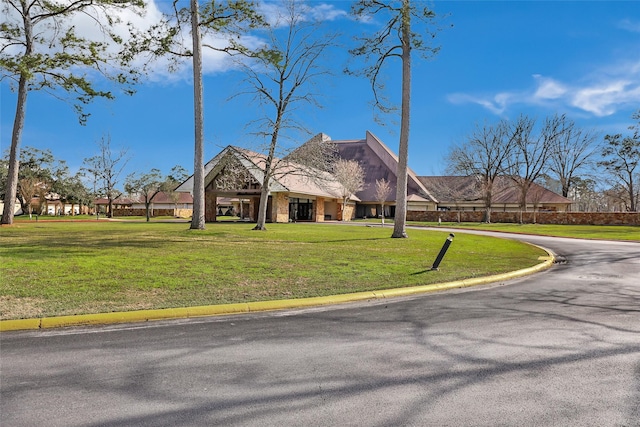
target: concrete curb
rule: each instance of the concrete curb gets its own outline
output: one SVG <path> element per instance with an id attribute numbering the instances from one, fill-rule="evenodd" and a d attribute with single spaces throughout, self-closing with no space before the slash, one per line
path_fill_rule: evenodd
<path id="1" fill-rule="evenodd" d="M 528 268 L 506 273 L 477 278 L 420 286 L 382 290 L 361 292 L 329 296 L 294 299 L 202 306 L 179 308 L 148 310 L 53 317 L 28 319 L 6 320 L 0 320 L 0 332 L 11 331 L 44 329 L 75 326 L 79 326 L 142 322 L 156 320 L 178 319 L 280 310 L 337 304 L 367 300 L 381 299 L 413 295 L 499 282 L 525 276 L 548 269 L 553 265 L 555 257 L 547 250 L 548 256 L 539 258 L 544 262 Z"/>

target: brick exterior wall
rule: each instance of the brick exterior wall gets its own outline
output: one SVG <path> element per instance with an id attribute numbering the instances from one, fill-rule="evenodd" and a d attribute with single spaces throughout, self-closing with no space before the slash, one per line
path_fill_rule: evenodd
<path id="1" fill-rule="evenodd" d="M 279 223 L 287 223 L 289 220 L 289 201 L 286 193 L 274 193 L 274 196 L 272 196 L 272 216 L 271 214 L 272 221 Z"/>
<path id="2" fill-rule="evenodd" d="M 640 213 L 636 212 L 522 212 L 522 223 L 588 225 L 640 225 Z M 458 214 L 460 222 L 485 222 L 485 211 L 407 211 L 407 221 L 414 221 L 437 222 L 439 217 L 444 222 L 458 222 Z M 491 212 L 491 222 L 498 223 L 520 223 L 520 212 Z"/>
<path id="3" fill-rule="evenodd" d="M 205 191 L 205 222 L 212 222 L 216 221 L 217 215 L 217 194 L 211 191 Z"/>
<path id="4" fill-rule="evenodd" d="M 315 222 L 324 222 L 324 218 L 325 212 L 324 207 L 325 199 L 322 197 L 316 197 L 318 198 L 314 201 L 313 202 L 313 206 L 315 218 Z"/>

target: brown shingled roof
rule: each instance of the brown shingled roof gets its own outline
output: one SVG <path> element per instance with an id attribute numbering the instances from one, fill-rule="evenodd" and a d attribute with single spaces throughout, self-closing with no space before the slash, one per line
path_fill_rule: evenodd
<path id="1" fill-rule="evenodd" d="M 442 203 L 450 203 L 456 201 L 477 201 L 481 199 L 482 195 L 480 186 L 476 177 L 472 176 L 420 176 L 419 179 L 436 197 Z M 493 203 L 503 204 L 507 203 L 519 203 L 519 189 L 508 176 L 501 176 L 496 178 L 494 185 L 494 192 Z M 572 201 L 533 182 L 527 196 L 527 203 L 568 204 L 572 203 Z"/>
<path id="2" fill-rule="evenodd" d="M 359 162 L 365 173 L 365 188 L 356 194 L 360 200 L 369 202 L 376 201 L 375 193 L 375 184 L 376 180 L 384 179 L 388 181 L 392 189 L 387 199 L 388 203 L 395 201 L 397 181 L 396 172 L 398 160 L 397 156 L 373 134 L 367 131 L 365 139 L 355 140 L 336 140 L 332 141 L 336 146 L 340 157 L 347 160 L 355 160 Z M 408 200 L 423 200 L 436 201 L 428 189 L 424 187 L 414 172 L 409 169 L 408 190 Z"/>

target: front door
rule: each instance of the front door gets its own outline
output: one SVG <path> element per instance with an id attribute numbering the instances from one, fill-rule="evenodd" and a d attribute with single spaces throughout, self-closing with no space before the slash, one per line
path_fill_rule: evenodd
<path id="1" fill-rule="evenodd" d="M 289 198 L 289 216 L 290 220 L 295 221 L 311 221 L 313 218 L 313 201 L 309 199 Z"/>

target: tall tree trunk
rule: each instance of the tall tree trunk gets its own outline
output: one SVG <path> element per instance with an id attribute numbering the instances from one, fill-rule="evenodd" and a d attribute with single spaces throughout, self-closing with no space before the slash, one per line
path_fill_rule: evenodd
<path id="1" fill-rule="evenodd" d="M 632 212 L 636 212 L 637 208 L 637 201 L 635 197 L 635 191 L 633 183 L 633 175 L 630 171 L 629 176 L 629 192 L 630 202 L 629 211 Z"/>
<path id="2" fill-rule="evenodd" d="M 18 87 L 16 111 L 14 120 L 9 159 L 9 166 L 4 201 L 4 209 L 1 222 L 3 224 L 12 224 L 14 217 L 14 210 L 17 193 L 21 137 L 24 126 L 27 95 L 28 91 L 27 86 L 27 78 L 23 72 L 20 77 Z"/>
<path id="3" fill-rule="evenodd" d="M 257 223 L 253 230 L 266 230 L 266 221 L 269 192 L 268 188 L 269 184 L 269 180 L 265 178 L 261 191 L 261 195 L 259 205 Z"/>
<path id="4" fill-rule="evenodd" d="M 485 222 L 487 223 L 491 223 L 491 213 L 492 197 L 493 199 L 492 192 L 492 186 L 493 185 L 486 181 L 485 186 L 486 184 L 485 195 Z"/>
<path id="5" fill-rule="evenodd" d="M 193 49 L 194 103 L 195 140 L 194 159 L 193 204 L 193 214 L 190 228 L 201 230 L 205 229 L 205 200 L 204 177 L 204 155 L 203 151 L 204 139 L 203 122 L 204 124 L 203 101 L 202 68 L 201 41 L 199 25 L 199 13 L 198 0 L 190 0 L 191 10 L 191 17 Z"/>
<path id="6" fill-rule="evenodd" d="M 410 20 L 410 7 L 409 0 L 403 0 L 402 17 L 402 80 L 401 123 L 399 147 L 399 157 L 397 169 L 396 210 L 394 224 L 393 238 L 404 238 L 408 237 L 405 230 L 406 223 L 407 201 L 408 167 L 408 153 L 410 122 L 411 77 L 411 43 Z"/>
<path id="7" fill-rule="evenodd" d="M 22 71 L 19 78 L 16 109 L 12 133 L 7 180 L 5 191 L 4 208 L 0 224 L 13 224 L 15 201 L 17 194 L 18 179 L 19 169 L 20 147 L 22 132 L 24 127 L 28 86 L 27 75 L 28 71 Z M 26 10 L 28 6 L 25 2 L 21 2 L 24 14 L 25 48 L 24 58 L 30 57 L 33 50 L 33 25 L 30 15 Z"/>
<path id="8" fill-rule="evenodd" d="M 266 230 L 266 223 L 269 189 L 272 171 L 273 161 L 275 157 L 275 150 L 277 143 L 281 121 L 281 113 L 279 109 L 277 116 L 276 123 L 275 123 L 269 150 L 265 165 L 265 173 L 262 186 L 257 222 L 257 223 L 253 230 Z"/>

